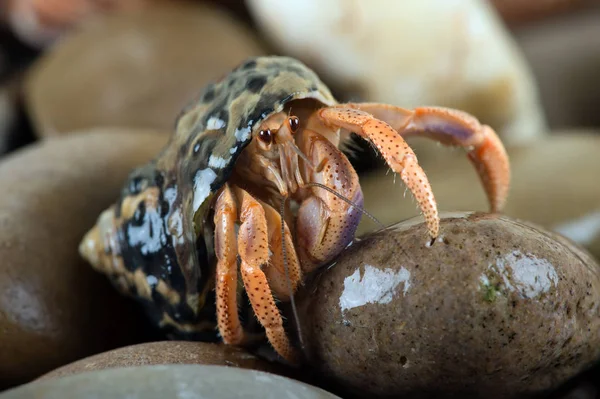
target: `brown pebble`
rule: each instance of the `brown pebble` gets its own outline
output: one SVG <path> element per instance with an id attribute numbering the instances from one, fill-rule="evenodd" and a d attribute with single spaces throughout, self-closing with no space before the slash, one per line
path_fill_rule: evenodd
<path id="1" fill-rule="evenodd" d="M 229 345 L 213 343 L 182 341 L 162 341 L 141 344 L 120 348 L 86 358 L 64 366 L 44 375 L 40 379 L 58 378 L 83 372 L 94 371 L 111 368 L 167 364 L 193 364 L 227 366 L 256 370 L 281 374 L 276 371 L 286 369 L 280 364 L 273 364 L 257 357 L 241 348 Z"/>
<path id="2" fill-rule="evenodd" d="M 298 298 L 300 318 L 311 357 L 311 365 L 328 381 L 337 383 L 341 389 L 353 394 L 362 393 L 370 397 L 390 395 L 404 398 L 421 397 L 526 397 L 554 389 L 589 366 L 600 357 L 600 267 L 588 253 L 566 240 L 531 224 L 501 216 L 478 213 L 458 213 L 442 215 L 440 237 L 432 246 L 428 245 L 427 231 L 420 218 L 412 219 L 358 241 L 338 258 L 336 263 L 306 284 L 306 292 Z"/>
<path id="3" fill-rule="evenodd" d="M 163 133 L 117 129 L 101 129 L 90 133 L 52 139 L 32 145 L 7 156 L 0 165 L 0 185 L 3 189 L 0 195 L 0 257 L 2 261 L 0 272 L 0 389 L 27 381 L 62 365 L 92 354 L 129 344 L 141 342 L 146 326 L 141 310 L 129 300 L 121 297 L 104 276 L 94 271 L 78 254 L 79 242 L 98 214 L 113 201 L 127 175 L 133 167 L 146 162 L 164 146 L 167 136 Z"/>
<path id="4" fill-rule="evenodd" d="M 28 74 L 25 90 L 25 99 L 37 133 L 41 136 L 52 136 L 97 126 L 128 126 L 171 130 L 182 108 L 195 98 L 208 82 L 217 79 L 248 57 L 266 54 L 253 33 L 223 10 L 205 4 L 177 2 L 160 2 L 138 11 L 107 16 L 85 24 L 62 40 L 35 63 Z"/>

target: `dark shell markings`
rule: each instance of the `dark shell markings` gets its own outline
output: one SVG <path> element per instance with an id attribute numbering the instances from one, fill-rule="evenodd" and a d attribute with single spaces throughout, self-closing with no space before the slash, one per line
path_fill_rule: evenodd
<path id="1" fill-rule="evenodd" d="M 252 132 L 269 116 L 284 109 L 287 102 L 302 99 L 313 99 L 324 105 L 332 105 L 336 103 L 329 90 L 312 71 L 296 60 L 286 57 L 258 57 L 246 61 L 218 82 L 208 85 L 192 103 L 183 110 L 177 120 L 175 131 L 169 143 L 153 161 L 132 172 L 115 205 L 101 214 L 96 225 L 83 240 L 80 249 L 96 268 L 107 275 L 119 290 L 140 300 L 153 321 L 172 338 L 217 340 L 214 293 L 214 278 L 213 229 L 210 214 L 214 195 L 229 179 L 237 158 L 252 139 Z M 104 244 L 104 252 L 90 247 L 95 238 Z M 251 322 L 253 317 L 243 317 Z"/>

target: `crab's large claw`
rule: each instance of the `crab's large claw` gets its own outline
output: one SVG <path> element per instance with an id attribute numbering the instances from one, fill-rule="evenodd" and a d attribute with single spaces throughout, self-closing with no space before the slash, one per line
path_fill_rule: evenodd
<path id="1" fill-rule="evenodd" d="M 410 110 L 383 104 L 365 103 L 363 104 L 344 104 L 319 110 L 319 116 L 326 124 L 353 132 L 372 142 L 377 148 L 393 171 L 398 173 L 417 200 L 426 220 L 430 234 L 433 238 L 437 237 L 439 230 L 439 218 L 436 201 L 425 173 L 418 164 L 415 154 L 402 137 L 418 135 L 430 138 L 447 145 L 461 146 L 468 149 L 468 157 L 475 165 L 486 191 L 493 213 L 501 210 L 507 198 L 510 181 L 509 161 L 504 147 L 496 134 L 489 126 L 481 125 L 473 116 L 461 111 L 438 107 L 424 107 Z"/>
<path id="2" fill-rule="evenodd" d="M 303 200 L 299 209 L 296 224 L 298 254 L 300 258 L 303 272 L 308 274 L 317 267 L 330 261 L 346 247 L 353 239 L 360 220 L 363 198 L 359 183 L 358 177 L 347 157 L 333 144 L 323 136 L 310 130 L 304 130 L 297 138 L 300 149 L 304 152 L 315 167 L 306 169 L 303 178 L 310 183 L 319 183 L 322 187 L 314 186 L 310 187 L 310 194 Z M 331 190 L 324 189 L 323 185 Z"/>

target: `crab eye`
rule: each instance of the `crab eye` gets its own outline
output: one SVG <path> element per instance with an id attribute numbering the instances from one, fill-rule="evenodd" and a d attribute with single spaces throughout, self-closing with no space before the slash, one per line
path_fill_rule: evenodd
<path id="1" fill-rule="evenodd" d="M 299 126 L 299 118 L 295 116 L 291 116 L 290 118 L 289 116 L 288 122 L 290 126 L 291 132 L 294 133 L 298 130 Z"/>
<path id="2" fill-rule="evenodd" d="M 260 140 L 267 144 L 271 144 L 273 139 L 273 135 L 270 129 L 266 129 L 264 130 L 260 130 L 259 134 L 258 136 Z"/>

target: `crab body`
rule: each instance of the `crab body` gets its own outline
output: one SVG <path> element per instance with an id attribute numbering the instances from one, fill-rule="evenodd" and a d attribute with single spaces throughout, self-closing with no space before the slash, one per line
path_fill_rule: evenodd
<path id="1" fill-rule="evenodd" d="M 419 135 L 469 149 L 468 156 L 477 166 L 493 210 L 500 210 L 506 197 L 509 180 L 508 157 L 493 130 L 460 111 L 429 107 L 410 110 L 383 104 L 339 104 L 314 72 L 298 61 L 287 57 L 260 57 L 247 60 L 218 82 L 207 86 L 196 100 L 181 112 L 171 141 L 154 160 L 132 172 L 115 204 L 103 212 L 81 243 L 80 252 L 95 268 L 108 275 L 121 292 L 134 296 L 144 303 L 156 324 L 175 337 L 208 340 L 217 339 L 215 326 L 225 343 L 242 344 L 248 341 L 238 313 L 240 301 L 239 274 L 251 307 L 239 309 L 254 313 L 276 351 L 287 359 L 294 359 L 294 351 L 289 342 L 274 298 L 287 301 L 306 275 L 330 261 L 352 240 L 360 219 L 363 200 L 358 177 L 340 148 L 353 132 L 371 142 L 414 195 L 425 217 L 432 239 L 439 234 L 439 219 L 435 200 L 426 176 L 403 137 Z"/>

